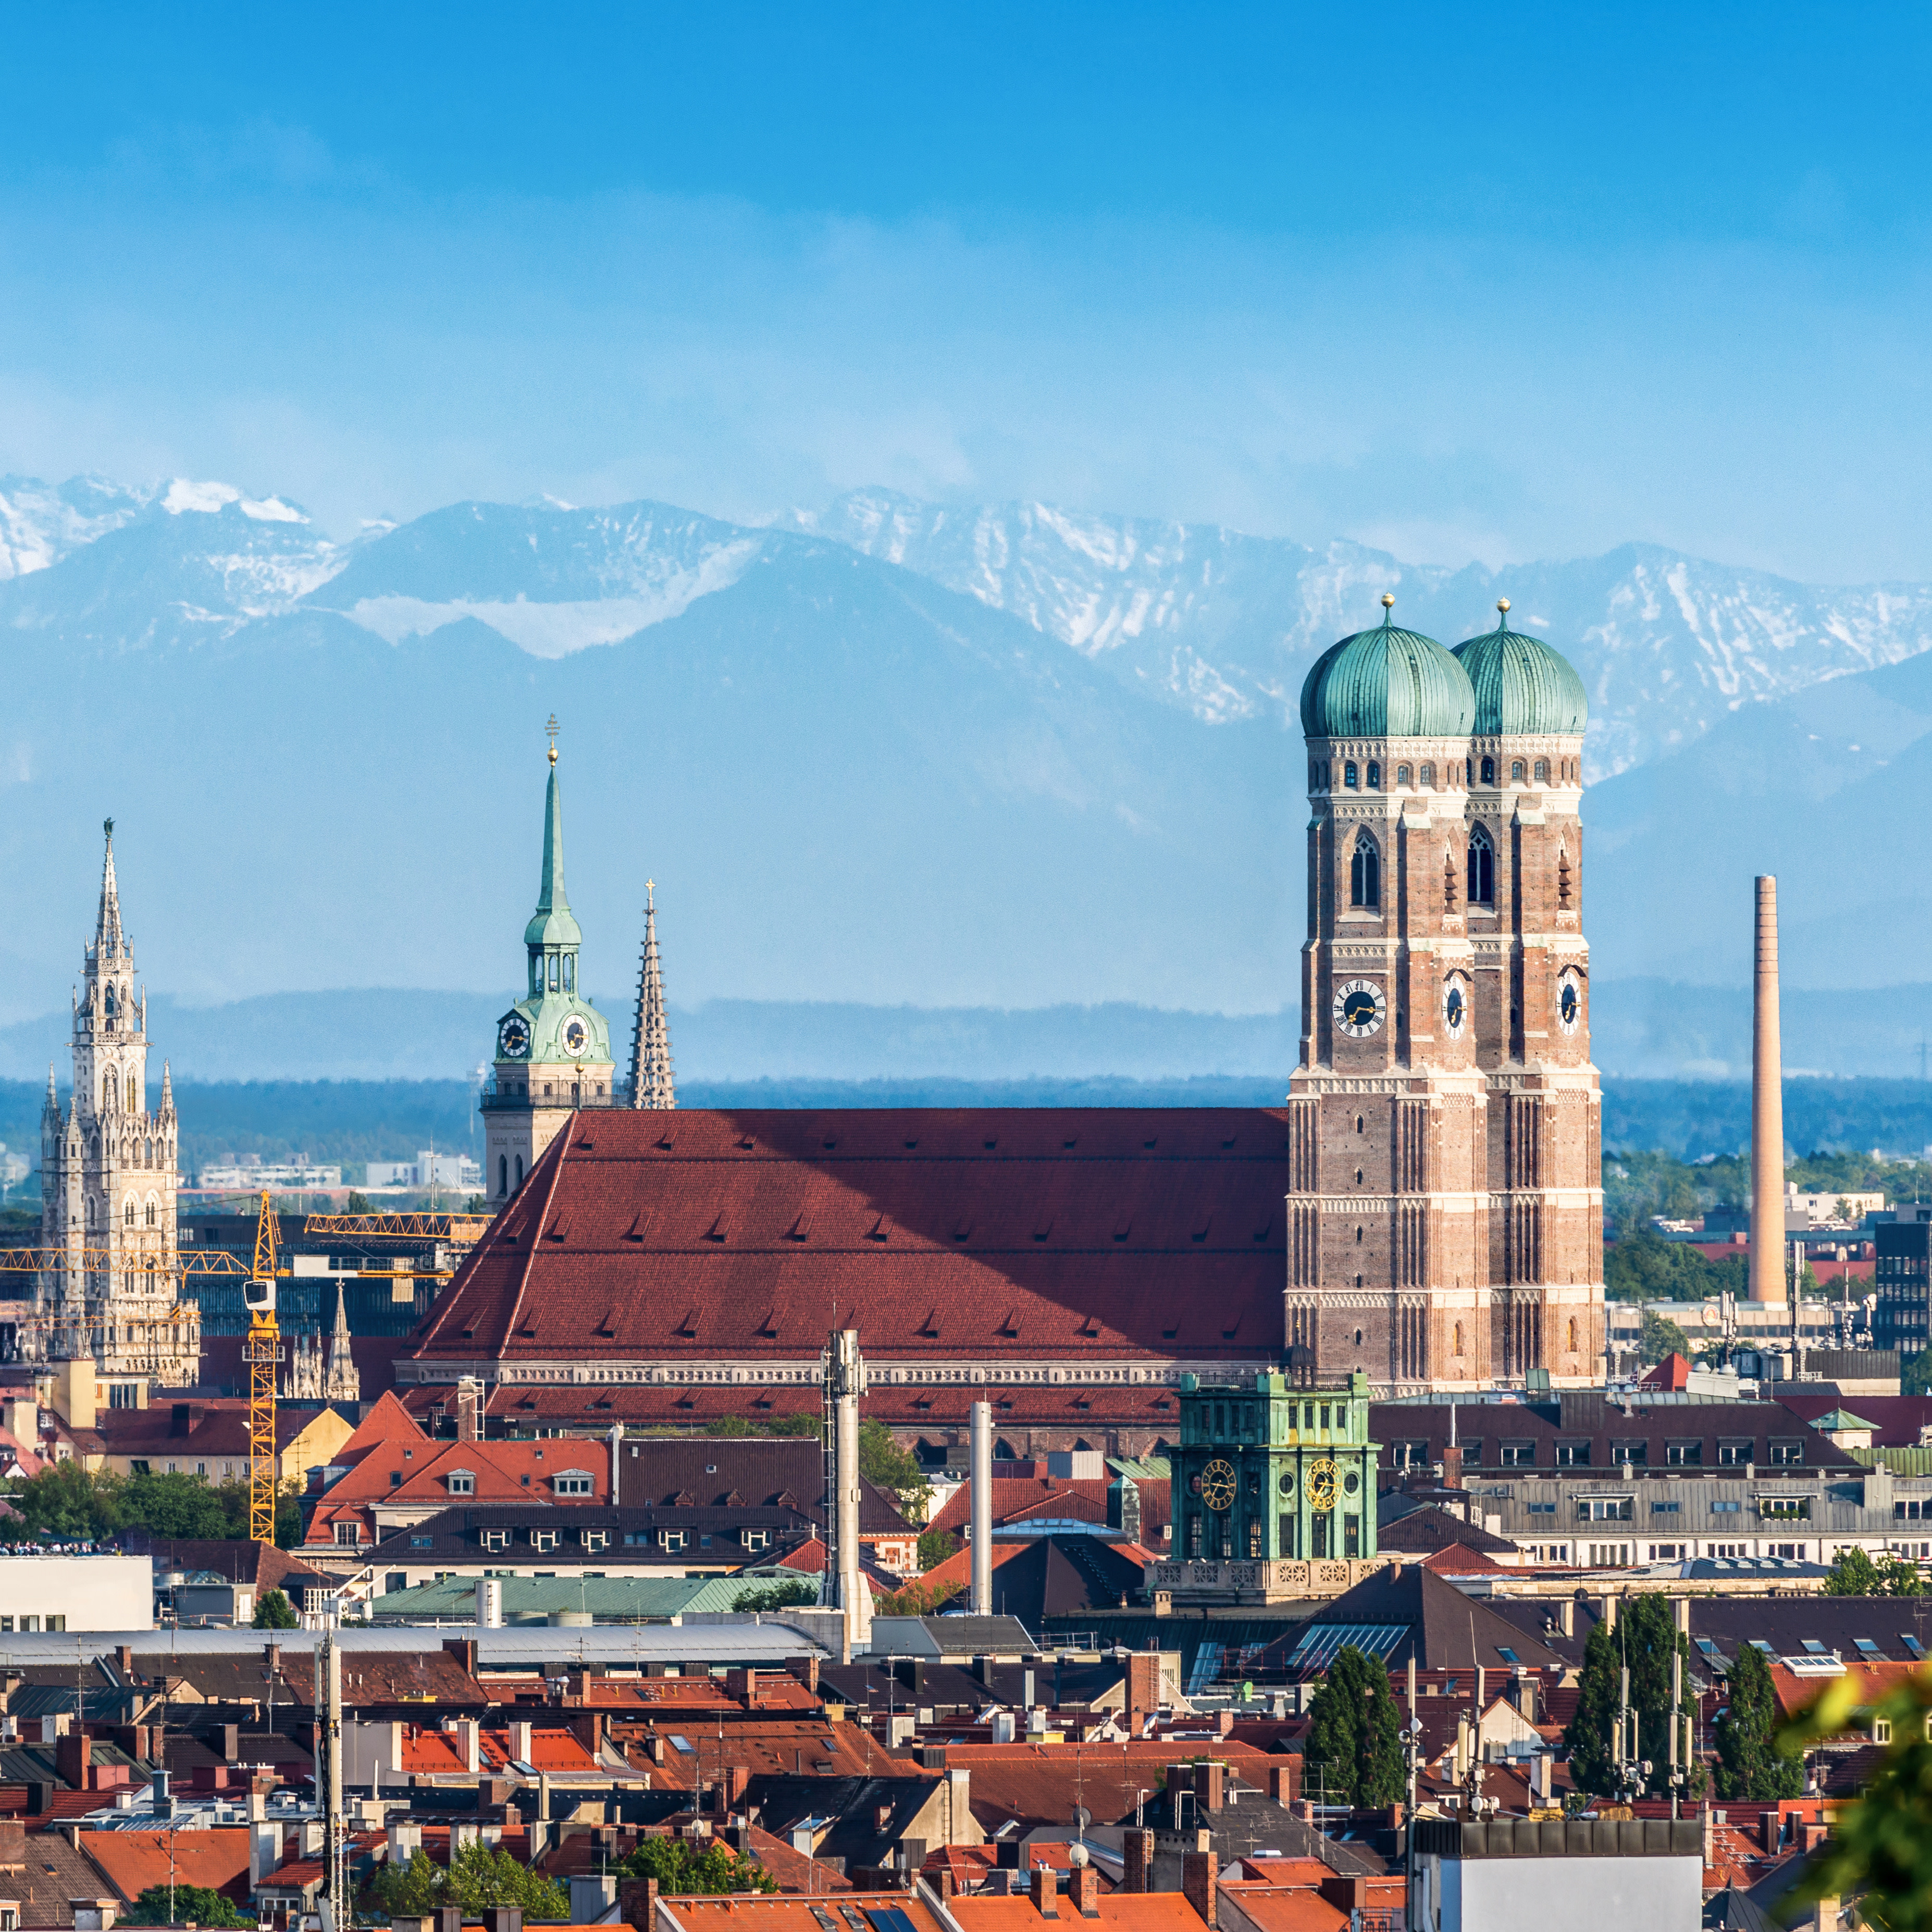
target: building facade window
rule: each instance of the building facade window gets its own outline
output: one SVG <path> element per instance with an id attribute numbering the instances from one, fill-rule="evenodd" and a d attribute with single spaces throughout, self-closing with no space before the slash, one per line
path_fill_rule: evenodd
<path id="1" fill-rule="evenodd" d="M 1351 863 L 1351 904 L 1354 908 L 1373 909 L 1379 907 L 1379 850 L 1372 837 L 1366 831 L 1358 833 Z"/>
<path id="2" fill-rule="evenodd" d="M 1467 898 L 1471 906 L 1492 906 L 1494 902 L 1494 850 L 1487 832 L 1480 824 L 1472 830 L 1468 843 Z"/>

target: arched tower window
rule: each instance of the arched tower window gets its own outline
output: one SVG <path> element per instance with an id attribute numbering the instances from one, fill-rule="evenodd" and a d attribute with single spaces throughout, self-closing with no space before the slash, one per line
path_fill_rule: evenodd
<path id="1" fill-rule="evenodd" d="M 1420 768 L 1420 782 L 1422 787 L 1427 788 L 1433 788 L 1436 781 L 1436 772 L 1432 763 L 1424 763 Z"/>
<path id="2" fill-rule="evenodd" d="M 574 992 L 574 956 L 566 954 L 562 959 L 562 988 L 566 992 Z"/>
<path id="3" fill-rule="evenodd" d="M 140 1110 L 140 1095 L 138 1078 L 131 1073 L 127 1080 L 127 1109 L 131 1114 Z"/>
<path id="4" fill-rule="evenodd" d="M 524 1178 L 524 1164 L 523 1157 L 520 1153 L 516 1158 L 516 1186 L 520 1190 Z"/>
<path id="5" fill-rule="evenodd" d="M 1460 1358 L 1464 1354 L 1464 1334 L 1462 1324 L 1459 1322 L 1454 1325 L 1453 1353 L 1455 1357 Z"/>
<path id="6" fill-rule="evenodd" d="M 508 1155 L 500 1155 L 499 1196 L 507 1196 L 508 1191 Z"/>
<path id="7" fill-rule="evenodd" d="M 110 984 L 106 988 L 104 1000 L 105 1014 L 110 1028 L 116 1018 L 117 1009 L 116 995 L 113 986 Z"/>
<path id="8" fill-rule="evenodd" d="M 1512 760 L 1510 770 L 1510 777 L 1512 783 L 1522 783 L 1525 776 L 1525 765 L 1522 760 Z"/>
<path id="9" fill-rule="evenodd" d="M 548 985 L 550 990 L 558 990 L 560 984 L 560 960 L 558 956 L 553 954 L 548 956 Z"/>
<path id="10" fill-rule="evenodd" d="M 1485 828 L 1478 824 L 1472 830 L 1468 850 L 1467 899 L 1471 907 L 1494 904 L 1494 850 Z"/>
<path id="11" fill-rule="evenodd" d="M 1378 761 L 1370 760 L 1366 768 L 1366 785 L 1369 789 L 1379 789 L 1381 784 L 1381 768 Z"/>
<path id="12" fill-rule="evenodd" d="M 1578 1327 L 1575 1318 L 1571 1318 L 1568 1324 L 1568 1352 L 1573 1354 L 1578 1352 Z"/>
<path id="13" fill-rule="evenodd" d="M 1572 910 L 1572 886 L 1570 863 L 1565 850 L 1559 848 L 1558 867 L 1558 905 L 1560 910 Z"/>
<path id="14" fill-rule="evenodd" d="M 1534 776 L 1535 782 L 1540 784 L 1547 783 L 1549 779 L 1549 765 L 1546 760 L 1540 759 L 1535 761 L 1534 769 Z"/>
<path id="15" fill-rule="evenodd" d="M 1346 788 L 1357 788 L 1358 785 L 1358 773 L 1357 764 L 1352 760 L 1345 761 L 1344 771 L 1344 783 Z"/>
<path id="16" fill-rule="evenodd" d="M 146 1206 L 146 1221 L 148 1226 L 153 1228 L 158 1224 L 158 1207 L 154 1202 L 150 1202 Z"/>
<path id="17" fill-rule="evenodd" d="M 1444 908 L 1446 914 L 1454 914 L 1457 910 L 1457 877 L 1451 851 L 1445 851 L 1443 880 Z"/>
<path id="18" fill-rule="evenodd" d="M 1351 904 L 1357 908 L 1373 908 L 1379 907 L 1379 850 L 1372 837 L 1364 830 L 1358 835 L 1351 864 Z"/>
<path id="19" fill-rule="evenodd" d="M 1481 760 L 1481 782 L 1485 786 L 1492 785 L 1496 782 L 1496 766 L 1494 758 L 1486 755 Z"/>
<path id="20" fill-rule="evenodd" d="M 1412 768 L 1406 764 L 1401 764 L 1396 769 L 1396 782 L 1398 787 L 1408 788 L 1412 783 Z"/>

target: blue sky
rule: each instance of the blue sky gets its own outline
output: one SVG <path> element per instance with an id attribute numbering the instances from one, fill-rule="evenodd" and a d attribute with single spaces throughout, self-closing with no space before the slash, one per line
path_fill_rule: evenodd
<path id="1" fill-rule="evenodd" d="M 296 497 L 338 531 L 468 496 L 600 501 L 651 494 L 729 516 L 758 517 L 871 482 L 962 500 L 1024 496 L 1318 538 L 1347 534 L 1432 562 L 1580 554 L 1642 538 L 1822 580 L 1930 576 L 1925 16 L 1903 9 L 1022 7 L 45 8 L 13 10 L 0 74 L 0 472 L 214 476 Z"/>

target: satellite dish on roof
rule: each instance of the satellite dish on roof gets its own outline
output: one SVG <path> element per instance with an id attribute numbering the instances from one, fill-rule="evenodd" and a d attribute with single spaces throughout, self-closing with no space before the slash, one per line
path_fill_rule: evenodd
<path id="1" fill-rule="evenodd" d="M 1075 1826 L 1083 1832 L 1090 1825 L 1092 1820 L 1090 1811 L 1083 1806 L 1076 1806 L 1072 1815 L 1072 1821 Z"/>

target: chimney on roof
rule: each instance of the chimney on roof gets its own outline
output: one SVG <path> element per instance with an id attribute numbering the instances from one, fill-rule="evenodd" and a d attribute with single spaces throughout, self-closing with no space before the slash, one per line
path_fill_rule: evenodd
<path id="1" fill-rule="evenodd" d="M 459 1379 L 456 1389 L 457 1438 L 459 1442 L 476 1442 L 482 1434 L 481 1418 L 482 1399 L 481 1385 L 476 1377 L 466 1376 Z"/>
<path id="2" fill-rule="evenodd" d="M 1183 1856 L 1181 1890 L 1186 1901 L 1210 1931 L 1217 1926 L 1216 1864 L 1214 1854 L 1210 1850 L 1184 1852 Z"/>
<path id="3" fill-rule="evenodd" d="M 992 1614 L 992 1445 L 991 1402 L 979 1400 L 970 1406 L 970 1535 L 971 1570 L 970 1606 L 972 1615 L 984 1616 Z"/>
<path id="4" fill-rule="evenodd" d="M 1773 875 L 1760 875 L 1755 880 L 1754 1045 L 1751 1153 L 1751 1236 L 1748 1255 L 1749 1299 L 1761 1304 L 1785 1302 L 1785 1209 L 1776 879 Z"/>
<path id="5" fill-rule="evenodd" d="M 1129 1828 L 1124 1834 L 1124 1869 L 1123 1888 L 1128 1893 L 1144 1893 L 1149 1889 L 1150 1869 L 1154 1856 L 1154 1833 L 1144 1828 Z"/>
<path id="6" fill-rule="evenodd" d="M 1042 1917 L 1058 1917 L 1058 1874 L 1051 1867 L 1035 1866 L 1031 1873 L 1030 1886 L 1032 1900 L 1036 1912 Z"/>
<path id="7" fill-rule="evenodd" d="M 1068 1900 L 1074 1912 L 1084 1918 L 1099 1918 L 1099 1874 L 1092 1866 L 1084 1844 L 1076 1841 L 1070 1853 L 1071 1867 L 1068 1884 Z"/>

